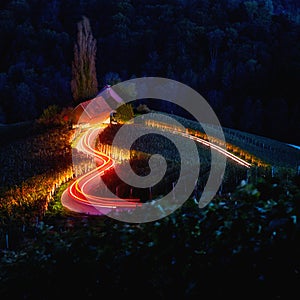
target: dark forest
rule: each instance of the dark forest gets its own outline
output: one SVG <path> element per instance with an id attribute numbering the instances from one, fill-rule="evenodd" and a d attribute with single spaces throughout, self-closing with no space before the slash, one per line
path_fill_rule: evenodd
<path id="1" fill-rule="evenodd" d="M 132 78 L 146 76 L 159 76 L 177 80 L 192 87 L 208 100 L 219 118 L 223 126 L 253 133 L 290 143 L 298 144 L 300 140 L 300 106 L 297 98 L 300 62 L 300 27 L 299 2 L 278 0 L 260 1 L 246 1 L 170 0 L 166 1 L 150 0 L 95 1 L 77 0 L 3 0 L 0 4 L 0 123 L 14 123 L 38 118 L 45 108 L 53 104 L 63 107 L 74 105 L 70 87 L 72 73 L 71 69 L 77 32 L 77 24 L 85 15 L 90 21 L 93 34 L 97 42 L 97 52 L 96 65 L 99 90 L 106 84 L 112 84 Z"/>

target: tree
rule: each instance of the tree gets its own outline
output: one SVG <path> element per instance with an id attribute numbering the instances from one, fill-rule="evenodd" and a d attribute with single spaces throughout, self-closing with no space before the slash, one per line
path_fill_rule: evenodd
<path id="1" fill-rule="evenodd" d="M 13 110 L 14 120 L 12 121 L 25 121 L 34 119 L 37 115 L 36 104 L 36 99 L 34 94 L 31 88 L 24 82 L 21 83 L 16 86 L 16 90 L 14 94 L 14 101 Z"/>
<path id="2" fill-rule="evenodd" d="M 51 105 L 44 109 L 42 114 L 41 115 L 37 120 L 38 124 L 42 124 L 47 126 L 57 124 L 59 120 L 58 115 L 59 117 L 60 110 L 58 106 L 56 105 Z"/>
<path id="3" fill-rule="evenodd" d="M 124 123 L 130 121 L 134 116 L 133 108 L 131 104 L 124 104 L 120 106 L 119 106 L 116 111 L 116 116 L 118 123 Z"/>
<path id="4" fill-rule="evenodd" d="M 274 12 L 273 0 L 266 0 L 265 3 L 265 7 L 267 11 L 271 14 L 275 13 Z"/>
<path id="5" fill-rule="evenodd" d="M 151 111 L 147 105 L 145 104 L 141 104 L 143 103 L 139 104 L 137 108 L 136 109 L 137 112 L 141 114 L 145 114 L 150 112 Z"/>
<path id="6" fill-rule="evenodd" d="M 72 65 L 72 75 L 71 88 L 73 97 L 76 102 L 92 98 L 97 95 L 98 89 L 98 85 L 96 73 L 96 67 L 95 63 L 96 59 L 96 50 L 97 52 L 96 41 L 92 34 L 90 23 L 88 18 L 84 17 L 82 21 L 78 23 L 78 31 L 77 42 L 74 47 L 74 59 Z"/>
<path id="7" fill-rule="evenodd" d="M 219 50 L 222 46 L 223 41 L 225 37 L 225 35 L 224 31 L 218 28 L 208 33 L 209 44 L 210 56 L 210 70 L 214 73 L 216 72 L 218 56 Z"/>
<path id="8" fill-rule="evenodd" d="M 66 107 L 62 109 L 58 107 L 60 106 L 55 105 L 51 105 L 46 108 L 45 108 L 40 116 L 37 120 L 37 123 L 41 125 L 49 127 L 58 126 L 64 126 L 68 124 L 70 125 L 75 122 L 74 119 L 74 109 L 70 107 Z"/>
<path id="9" fill-rule="evenodd" d="M 244 4 L 246 8 L 247 13 L 250 21 L 251 22 L 257 17 L 258 13 L 258 3 L 255 1 L 247 1 L 245 2 L 244 3 Z"/>
<path id="10" fill-rule="evenodd" d="M 103 80 L 105 85 L 109 84 L 110 85 L 114 85 L 122 81 L 119 74 L 115 72 L 110 72 L 106 73 Z"/>

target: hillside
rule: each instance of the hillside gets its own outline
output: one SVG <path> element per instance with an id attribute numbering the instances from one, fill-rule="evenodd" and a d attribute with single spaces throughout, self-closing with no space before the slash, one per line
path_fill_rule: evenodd
<path id="1" fill-rule="evenodd" d="M 284 167 L 291 168 L 296 170 L 299 165 L 300 167 L 300 151 L 297 149 L 283 142 L 278 141 L 270 138 L 245 132 L 231 128 L 223 127 L 224 136 L 225 136 L 226 143 L 230 144 L 250 153 L 263 161 L 268 164 L 275 167 Z M 183 124 L 185 127 L 204 132 L 202 128 L 199 123 L 180 117 L 172 115 L 168 116 L 174 117 Z"/>
<path id="2" fill-rule="evenodd" d="M 113 296 L 140 296 L 143 292 L 150 296 L 161 299 L 179 296 L 183 299 L 194 299 L 207 294 L 218 297 L 229 296 L 234 299 L 263 295 L 265 299 L 279 299 L 297 292 L 299 285 L 299 218 L 300 182 L 298 177 L 291 173 L 283 173 L 279 167 L 277 175 L 273 176 L 263 168 L 259 168 L 259 176 L 249 178 L 248 183 L 237 183 L 233 193 L 219 193 L 212 202 L 201 210 L 191 198 L 178 210 L 161 220 L 144 224 L 127 224 L 105 217 L 95 217 L 68 212 L 62 207 L 60 197 L 67 184 L 63 184 L 70 174 L 63 174 L 71 162 L 68 147 L 71 133 L 64 128 L 20 138 L 1 146 L 1 169 L 10 177 L 2 179 L 0 199 L 0 299 L 17 298 L 36 298 L 51 299 L 63 296 L 68 297 L 78 296 L 96 299 L 105 292 Z M 267 145 L 284 149 L 294 156 L 294 148 L 284 148 L 281 143 L 229 129 L 224 129 L 228 137 L 235 136 L 235 143 L 239 138 L 250 151 L 250 139 L 256 139 Z M 38 166 L 28 169 L 21 161 L 26 154 L 26 161 L 34 166 L 34 162 L 38 157 Z M 235 175 L 237 170 L 232 163 L 230 170 Z M 254 152 L 262 148 L 258 145 L 252 145 Z M 52 173 L 56 168 L 61 169 L 60 174 Z M 70 280 L 74 285 L 65 285 L 66 280 Z M 39 152 L 39 146 L 48 150 Z M 242 292 L 235 287 L 242 287 Z M 190 121 L 182 120 L 192 125 Z"/>
<path id="3" fill-rule="evenodd" d="M 300 151 L 297 149 L 285 143 L 272 139 L 265 137 L 227 128 L 224 128 L 224 130 L 226 141 L 235 145 L 252 153 L 264 161 L 271 165 L 275 166 L 297 168 L 295 167 L 300 166 Z"/>
<path id="4" fill-rule="evenodd" d="M 19 123 L 21 124 L 4 125 L 0 127 L 0 139 L 1 143 L 0 150 L 0 166 L 2 171 L 2 180 L 0 180 L 0 186 L 12 186 L 35 175 L 48 171 L 54 167 L 55 163 L 49 161 L 45 156 L 44 163 L 34 167 L 34 163 L 38 153 L 43 153 L 46 148 L 51 150 L 54 154 L 55 146 L 55 136 L 57 135 L 53 129 L 43 134 L 40 129 L 36 128 L 30 123 Z M 227 143 L 234 146 L 238 154 L 238 148 L 243 152 L 247 152 L 252 155 L 271 166 L 285 168 L 290 168 L 295 171 L 300 164 L 300 151 L 297 149 L 279 141 L 229 128 L 223 128 L 225 138 Z M 176 119 L 182 123 L 185 127 L 203 132 L 202 127 L 196 122 L 180 117 L 176 116 Z M 25 158 L 29 165 L 33 166 L 31 169 L 26 168 L 26 164 L 22 158 Z M 43 168 L 43 165 L 48 165 L 52 167 Z M 11 165 L 15 160 L 14 167 L 12 170 Z M 54 137 L 49 140 L 49 134 Z M 67 163 L 71 162 L 70 156 Z M 45 148 L 39 150 L 39 146 Z M 44 159 L 39 157 L 39 161 Z M 169 116 L 175 117 L 173 114 Z M 59 148 L 67 146 L 59 146 Z M 68 139 L 70 134 L 67 134 Z"/>

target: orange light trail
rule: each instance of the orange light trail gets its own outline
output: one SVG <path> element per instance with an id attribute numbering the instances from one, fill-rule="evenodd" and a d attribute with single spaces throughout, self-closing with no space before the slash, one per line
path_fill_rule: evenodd
<path id="1" fill-rule="evenodd" d="M 187 133 L 175 129 L 175 130 L 168 126 L 159 126 L 155 124 L 154 125 L 155 127 L 164 130 L 172 132 L 174 134 L 180 135 L 187 138 L 191 139 L 206 146 L 210 147 L 210 148 L 215 150 L 225 156 L 239 164 L 247 168 L 249 168 L 253 165 L 245 160 L 244 160 L 225 149 L 217 145 L 206 140 Z"/>
<path id="2" fill-rule="evenodd" d="M 125 208 L 135 208 L 142 205 L 139 199 L 125 199 L 104 197 L 91 194 L 98 176 L 102 176 L 107 171 L 114 167 L 115 163 L 113 159 L 107 155 L 94 149 L 93 144 L 98 133 L 99 129 L 91 128 L 79 140 L 76 149 L 93 157 L 97 162 L 97 167 L 81 176 L 74 181 L 62 195 L 62 204 L 71 210 L 87 213 L 91 211 L 95 214 L 103 214 L 100 210 L 102 208 L 108 209 Z"/>
<path id="3" fill-rule="evenodd" d="M 96 150 L 94 146 L 99 129 L 100 128 L 89 128 L 83 135 L 78 142 L 76 148 L 79 151 L 93 157 L 96 162 L 97 160 L 97 167 L 81 176 L 74 181 L 62 195 L 62 204 L 71 210 L 83 213 L 94 214 L 104 214 L 99 209 L 106 209 L 110 210 L 119 208 L 124 209 L 133 209 L 139 206 L 143 206 L 139 199 L 120 199 L 119 197 L 113 198 L 99 196 L 91 194 L 91 192 L 95 187 L 95 182 L 97 182 L 97 177 L 102 175 L 107 171 L 114 167 L 115 163 L 113 159 L 107 155 Z M 221 147 L 201 138 L 180 131 L 167 129 L 173 132 L 173 133 L 195 141 L 211 148 L 239 164 L 247 168 L 251 168 L 251 164 Z M 162 126 L 162 130 L 166 129 Z"/>
<path id="4" fill-rule="evenodd" d="M 239 164 L 246 167 L 246 168 L 250 168 L 252 165 L 252 164 L 244 160 L 228 151 L 229 150 L 223 149 L 223 148 L 205 140 L 198 137 L 196 137 L 192 135 L 184 133 L 179 133 L 182 135 L 186 137 L 196 141 L 204 145 L 208 146 L 213 149 L 224 155 Z"/>

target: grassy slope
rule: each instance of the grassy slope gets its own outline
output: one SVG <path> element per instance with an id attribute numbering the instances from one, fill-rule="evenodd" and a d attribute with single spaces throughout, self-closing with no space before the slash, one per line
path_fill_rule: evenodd
<path id="1" fill-rule="evenodd" d="M 231 129 L 224 128 L 224 130 L 226 141 L 246 150 L 260 158 L 266 162 L 275 165 L 284 166 L 293 168 L 300 164 L 300 151 L 292 147 L 285 143 L 279 141 L 256 135 Z"/>
<path id="2" fill-rule="evenodd" d="M 192 208 L 186 205 L 172 215 L 158 222 L 138 225 L 129 225 L 106 218 L 80 217 L 75 214 L 64 214 L 60 201 L 60 196 L 64 186 L 59 189 L 45 216 L 44 221 L 16 233 L 25 241 L 18 250 L 12 247 L 13 233 L 8 234 L 12 249 L 1 252 L 0 273 L 0 298 L 37 298 L 52 299 L 66 294 L 69 298 L 75 296 L 97 298 L 104 292 L 114 293 L 118 296 L 129 296 L 133 293 L 146 293 L 154 298 L 178 298 L 195 299 L 207 294 L 221 298 L 228 295 L 235 299 L 240 299 L 247 295 L 255 298 L 258 294 L 267 299 L 275 299 L 298 290 L 299 283 L 297 273 L 299 247 L 296 228 L 290 221 L 290 216 L 298 215 L 295 192 L 287 197 L 286 191 L 280 186 L 267 184 L 260 187 L 262 200 L 257 201 L 258 194 L 255 187 L 247 186 L 236 194 L 232 200 L 217 199 L 204 209 L 200 210 L 194 204 Z M 229 129 L 224 129 L 227 141 L 232 136 L 232 142 L 250 151 L 249 137 L 279 149 L 285 149 L 289 155 L 294 155 L 294 149 L 277 142 Z M 288 161 L 278 154 L 274 159 L 284 162 Z M 253 144 L 253 151 L 259 153 L 261 147 Z M 66 277 L 73 285 L 66 285 Z M 261 153 L 267 157 L 268 150 Z M 242 294 L 235 286 L 241 287 Z M 15 142 L 22 144 L 24 139 Z"/>
<path id="3" fill-rule="evenodd" d="M 279 141 L 229 128 L 223 128 L 225 138 L 227 143 L 234 145 L 250 153 L 259 158 L 263 161 L 271 165 L 281 167 L 287 167 L 295 169 L 300 165 L 300 151 L 297 149 Z M 17 139 L 23 138 L 28 139 L 33 132 L 33 126 L 32 122 L 24 122 L 20 123 L 7 125 L 0 124 L 0 143 L 2 146 L 11 142 L 18 143 Z M 179 117 L 175 117 L 180 121 L 186 127 L 204 132 L 199 123 Z M 23 139 L 19 142 L 24 143 Z M 174 117 L 174 114 L 169 116 Z"/>
<path id="4" fill-rule="evenodd" d="M 234 145 L 252 154 L 267 163 L 274 166 L 283 167 L 295 168 L 296 169 L 299 164 L 300 166 L 300 151 L 293 147 L 292 147 L 285 143 L 276 140 L 261 136 L 244 132 L 237 130 L 223 127 L 224 136 L 227 143 Z M 204 132 L 199 123 L 179 117 L 176 117 L 179 121 L 183 123 L 185 127 L 186 127 Z"/>
<path id="5" fill-rule="evenodd" d="M 300 151 L 282 142 L 256 135 L 228 128 L 223 128 L 226 142 L 234 145 L 250 153 L 259 158 L 268 164 L 280 167 L 288 167 L 295 170 L 300 164 Z M 14 148 L 19 144 L 24 145 L 24 141 L 28 140 L 29 143 L 33 143 L 29 140 L 32 140 L 31 134 L 33 131 L 33 127 L 31 123 L 25 122 L 27 123 L 22 123 L 7 125 L 0 124 L 0 139 L 1 145 L 0 152 L 5 151 L 6 147 L 10 146 Z M 179 117 L 175 117 L 186 127 L 201 131 L 203 131 L 202 127 L 196 122 Z M 18 155 L 22 157 L 30 155 L 28 148 L 25 153 L 19 153 L 25 147 L 21 147 L 18 149 Z M 10 151 L 6 151 L 6 158 L 10 157 L 12 160 L 16 159 L 15 154 Z M 15 164 L 15 166 L 19 166 L 21 164 Z M 24 169 L 19 171 L 23 173 Z M 45 136 L 49 135 L 45 132 Z M 2 147 L 6 144 L 5 148 Z"/>

